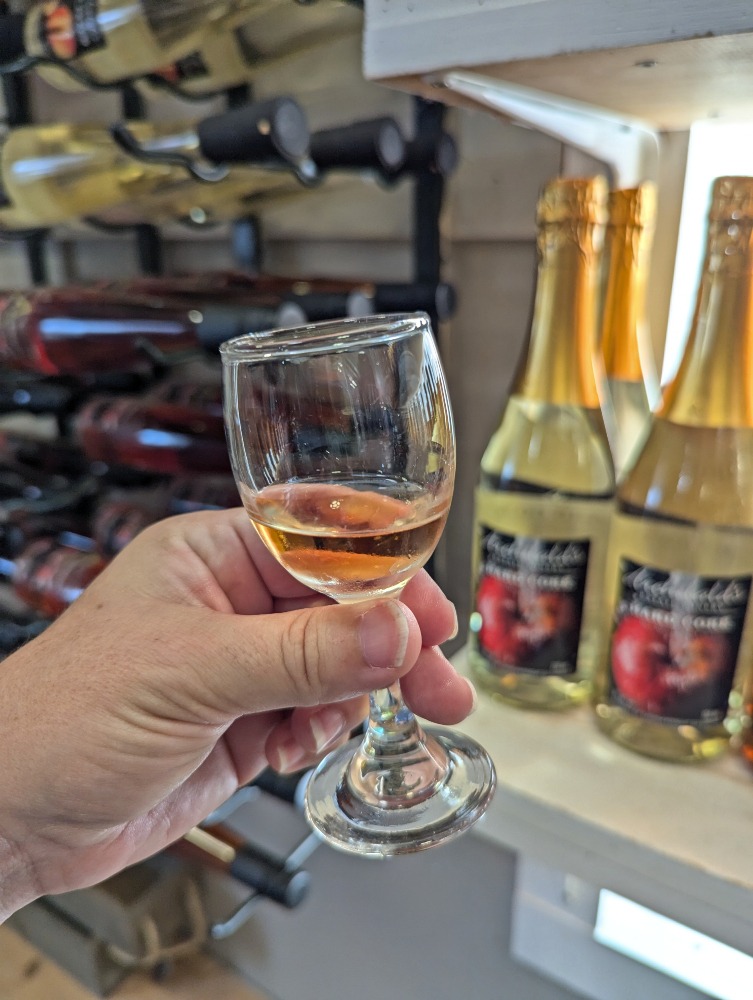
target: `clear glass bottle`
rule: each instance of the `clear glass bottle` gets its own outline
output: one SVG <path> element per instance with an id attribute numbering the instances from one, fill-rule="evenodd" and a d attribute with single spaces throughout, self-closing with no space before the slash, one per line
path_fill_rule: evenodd
<path id="1" fill-rule="evenodd" d="M 167 161 L 143 161 L 122 149 L 105 126 L 64 123 L 14 128 L 0 139 L 0 227 L 25 228 L 54 225 L 93 216 L 122 205 L 127 207 L 158 194 L 165 196 L 191 182 L 184 166 Z M 145 150 L 163 155 L 222 164 L 257 164 L 252 178 L 259 186 L 285 176 L 285 167 L 296 173 L 308 165 L 309 130 L 301 107 L 290 98 L 282 97 L 251 104 L 195 122 L 169 125 L 130 121 L 128 129 Z"/>
<path id="2" fill-rule="evenodd" d="M 609 405 L 613 416 L 612 447 L 618 482 L 640 447 L 647 431 L 650 414 L 660 396 L 657 370 L 652 356 L 645 305 L 656 212 L 656 188 L 651 182 L 645 182 L 635 188 L 612 190 L 609 196 L 609 219 L 606 232 L 605 255 L 607 281 L 602 321 L 601 344 L 607 381 Z"/>
<path id="3" fill-rule="evenodd" d="M 546 185 L 538 204 L 539 268 L 530 336 L 501 421 L 484 454 L 476 500 L 474 560 L 475 608 L 471 621 L 470 663 L 478 684 L 487 692 L 520 708 L 561 709 L 582 702 L 588 695 L 592 670 L 600 659 L 602 642 L 603 563 L 614 489 L 614 471 L 602 408 L 603 374 L 596 350 L 598 277 L 607 208 L 607 185 L 603 178 L 557 179 Z"/>
<path id="4" fill-rule="evenodd" d="M 707 246 L 694 319 L 680 367 L 652 418 L 649 433 L 641 451 L 619 488 L 607 566 L 607 607 L 611 620 L 610 645 L 596 685 L 595 709 L 597 725 L 616 742 L 635 751 L 664 760 L 693 762 L 723 753 L 733 732 L 739 728 L 742 679 L 753 654 L 753 628 L 748 610 L 753 572 L 753 177 L 722 177 L 715 180 L 709 214 Z"/>

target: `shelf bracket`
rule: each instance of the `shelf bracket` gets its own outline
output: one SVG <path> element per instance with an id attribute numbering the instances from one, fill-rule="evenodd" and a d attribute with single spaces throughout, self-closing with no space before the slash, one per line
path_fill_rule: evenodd
<path id="1" fill-rule="evenodd" d="M 657 181 L 659 174 L 660 142 L 659 134 L 650 124 L 589 104 L 478 74 L 452 71 L 433 78 L 432 83 L 498 113 L 517 124 L 536 129 L 607 163 L 613 172 L 614 187 L 631 187 L 645 180 Z"/>

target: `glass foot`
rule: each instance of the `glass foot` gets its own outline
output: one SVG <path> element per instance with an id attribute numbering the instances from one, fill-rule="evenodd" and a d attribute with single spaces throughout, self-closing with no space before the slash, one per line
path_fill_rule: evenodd
<path id="1" fill-rule="evenodd" d="M 451 730 L 422 730 L 420 738 L 406 757 L 405 752 L 370 754 L 368 741 L 356 738 L 327 756 L 312 774 L 306 787 L 305 810 L 308 821 L 328 844 L 345 852 L 378 858 L 417 852 L 446 842 L 463 834 L 483 815 L 494 793 L 496 782 L 494 766 L 486 751 L 469 737 Z"/>

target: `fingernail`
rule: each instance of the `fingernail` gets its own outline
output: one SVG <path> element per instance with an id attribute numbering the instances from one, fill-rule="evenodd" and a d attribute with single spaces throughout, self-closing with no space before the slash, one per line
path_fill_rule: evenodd
<path id="1" fill-rule="evenodd" d="M 359 629 L 360 643 L 364 658 L 371 667 L 383 669 L 400 667 L 404 661 L 409 637 L 409 625 L 401 606 L 397 601 L 386 601 L 374 606 L 361 617 Z"/>
<path id="2" fill-rule="evenodd" d="M 454 617 L 454 625 L 452 633 L 448 638 L 447 642 L 448 641 L 454 640 L 457 636 L 459 632 L 459 623 L 458 619 L 457 610 L 453 604 L 452 609 Z"/>
<path id="3" fill-rule="evenodd" d="M 277 765 L 274 769 L 281 773 L 284 773 L 296 770 L 303 761 L 306 755 L 302 747 L 295 740 L 290 740 L 277 748 L 277 754 L 279 761 Z"/>
<path id="4" fill-rule="evenodd" d="M 345 716 L 339 710 L 329 707 L 310 717 L 309 723 L 317 754 L 334 740 L 345 732 L 346 724 Z"/>
<path id="5" fill-rule="evenodd" d="M 479 703 L 479 698 L 478 693 L 475 687 L 471 681 L 467 678 L 463 678 L 468 686 L 471 692 L 472 698 L 472 705 L 468 715 L 472 714 L 477 710 Z"/>

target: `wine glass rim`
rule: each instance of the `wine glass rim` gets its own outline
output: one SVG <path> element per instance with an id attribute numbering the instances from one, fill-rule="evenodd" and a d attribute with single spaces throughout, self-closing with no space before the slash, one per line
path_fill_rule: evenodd
<path id="1" fill-rule="evenodd" d="M 390 343 L 419 332 L 431 330 L 429 316 L 424 312 L 381 314 L 362 317 L 329 320 L 287 328 L 272 329 L 248 334 L 228 340 L 219 346 L 223 363 L 228 364 L 247 362 L 255 363 L 284 355 L 288 357 L 326 353 L 341 350 L 351 350 Z"/>

